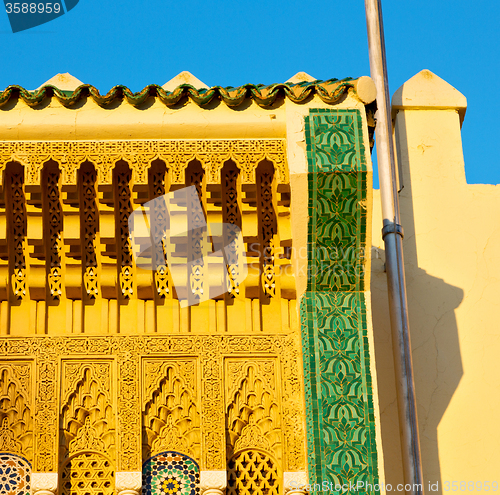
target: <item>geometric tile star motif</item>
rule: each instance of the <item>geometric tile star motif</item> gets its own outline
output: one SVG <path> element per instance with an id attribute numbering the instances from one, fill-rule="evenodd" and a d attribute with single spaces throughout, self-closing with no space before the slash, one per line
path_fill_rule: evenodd
<path id="1" fill-rule="evenodd" d="M 29 495 L 31 491 L 30 488 L 30 475 L 31 469 L 29 463 L 20 457 L 12 454 L 2 453 L 0 455 L 0 495 Z"/>
<path id="2" fill-rule="evenodd" d="M 143 465 L 142 478 L 142 495 L 200 495 L 200 490 L 199 485 L 200 481 L 199 468 L 197 463 L 189 457 L 183 454 L 172 451 L 167 451 L 156 455 L 147 460 Z"/>

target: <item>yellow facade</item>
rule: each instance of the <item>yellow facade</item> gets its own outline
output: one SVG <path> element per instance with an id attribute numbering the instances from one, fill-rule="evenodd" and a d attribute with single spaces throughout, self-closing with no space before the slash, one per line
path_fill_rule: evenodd
<path id="1" fill-rule="evenodd" d="M 498 479 L 500 462 L 498 450 L 500 439 L 498 412 L 500 405 L 498 364 L 500 319 L 500 186 L 466 184 L 461 139 L 461 128 L 467 104 L 464 96 L 433 73 L 425 70 L 413 77 L 396 92 L 392 100 L 396 142 L 403 189 L 400 194 L 401 215 L 405 233 L 404 248 L 415 383 L 425 485 L 427 493 L 453 491 L 452 481 L 459 490 L 488 491 Z M 372 273 L 372 305 L 381 419 L 381 434 L 386 482 L 394 487 L 403 482 L 397 401 L 391 342 L 383 243 L 380 232 L 381 219 L 380 192 L 374 192 Z"/>
<path id="2" fill-rule="evenodd" d="M 194 476 L 194 493 L 304 494 L 298 486 L 314 478 L 306 403 L 308 377 L 304 377 L 304 313 L 298 309 L 308 290 L 308 224 L 311 218 L 306 123 L 311 110 L 359 110 L 362 123 L 362 141 L 368 145 L 373 85 L 368 78 L 359 78 L 338 98 L 329 100 L 319 91 L 298 102 L 301 89 L 266 106 L 247 96 L 237 103 L 232 93 L 201 106 L 190 96 L 168 105 L 153 93 L 138 103 L 123 95 L 104 102 L 88 93 L 70 105 L 53 95 L 35 104 L 18 95 L 1 104 L 0 151 L 0 469 L 14 465 L 19 489 L 30 474 L 32 495 L 87 493 L 134 495 L 147 492 L 144 470 L 177 465 Z M 460 131 L 467 105 L 464 96 L 429 71 L 422 71 L 394 94 L 393 111 L 400 177 L 400 194 L 417 399 L 425 483 L 424 490 L 442 492 L 454 482 L 480 483 L 497 481 L 499 430 L 497 423 L 499 400 L 496 366 L 499 320 L 500 186 L 466 185 Z M 170 265 L 160 263 L 153 272 L 137 267 L 128 230 L 129 213 L 153 198 L 192 185 L 196 188 L 208 223 L 230 223 L 241 228 L 250 272 L 242 284 L 230 280 L 227 294 L 182 308 Z M 387 302 L 379 191 L 368 188 L 366 198 L 360 202 L 368 223 L 366 242 L 374 248 L 363 259 L 365 286 L 371 288 L 371 304 L 366 307 L 367 352 L 373 385 L 374 452 L 376 479 L 393 489 L 403 481 L 397 402 Z M 185 276 L 195 302 L 205 287 L 220 284 L 210 266 L 202 264 Z M 190 480 L 179 477 L 163 478 L 163 489 L 191 494 Z M 173 94 L 181 83 L 204 86 L 186 72 L 164 86 Z M 183 251 L 180 238 L 164 245 L 169 257 Z M 76 88 L 70 78 L 60 76 L 53 83 L 68 92 Z M 327 94 L 333 95 L 341 83 L 324 83 Z M 343 442 L 326 440 L 325 460 L 331 447 Z M 238 263 L 228 263 L 228 271 L 237 276 Z M 370 186 L 371 170 L 368 155 L 366 176 Z M 356 473 L 339 474 L 356 482 Z M 336 375 L 344 382 L 344 370 Z"/>
<path id="3" fill-rule="evenodd" d="M 32 494 L 137 494 L 144 485 L 143 462 L 154 457 L 163 466 L 181 465 L 193 475 L 193 489 L 208 493 L 266 493 L 280 495 L 294 489 L 290 482 L 307 480 L 305 418 L 298 301 L 307 284 L 307 169 L 303 120 L 310 108 L 328 108 L 332 105 L 315 94 L 299 105 L 287 99 L 267 108 L 250 99 L 238 111 L 219 101 L 202 108 L 188 98 L 169 108 L 152 95 L 138 106 L 120 98 L 103 106 L 89 96 L 68 107 L 52 96 L 36 107 L 17 97 L 2 108 L 0 138 L 2 193 L 0 208 L 0 307 L 2 416 L 3 424 L 0 451 L 18 455 L 32 466 Z M 250 265 L 248 278 L 223 296 L 182 308 L 167 265 L 150 272 L 135 266 L 127 220 L 133 209 L 169 191 L 195 185 L 208 223 L 231 223 L 241 227 Z M 369 143 L 365 106 L 375 98 L 371 81 L 361 77 L 335 104 L 336 108 L 361 109 L 363 139 Z M 211 285 L 208 266 L 200 265 L 185 284 L 195 293 Z M 166 247 L 173 256 L 180 249 L 175 240 Z M 168 480 L 170 489 L 186 481 Z"/>

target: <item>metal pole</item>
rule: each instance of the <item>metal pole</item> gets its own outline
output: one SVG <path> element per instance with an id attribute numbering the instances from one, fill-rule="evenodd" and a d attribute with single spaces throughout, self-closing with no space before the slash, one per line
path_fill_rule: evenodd
<path id="1" fill-rule="evenodd" d="M 385 245 L 390 316 L 395 364 L 397 376 L 398 394 L 398 405 L 402 442 L 405 485 L 411 485 L 411 490 L 404 489 L 410 495 L 424 494 L 421 458 L 411 352 L 402 242 L 403 230 L 400 224 L 400 219 L 396 173 L 395 155 L 392 136 L 392 127 L 381 4 L 381 0 L 365 0 L 371 76 L 375 83 L 377 91 L 377 115 L 376 136 L 377 154 L 383 218 L 383 226 L 382 233 Z"/>

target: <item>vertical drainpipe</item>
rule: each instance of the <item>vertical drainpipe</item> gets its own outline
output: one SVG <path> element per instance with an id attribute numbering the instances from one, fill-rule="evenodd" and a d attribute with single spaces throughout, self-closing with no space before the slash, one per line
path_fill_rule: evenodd
<path id="1" fill-rule="evenodd" d="M 377 108 L 376 143 L 383 218 L 382 234 L 385 246 L 390 316 L 395 364 L 397 376 L 398 406 L 402 441 L 405 488 L 406 493 L 410 495 L 423 495 L 423 480 L 412 362 L 402 243 L 403 230 L 400 224 L 400 217 L 396 173 L 394 144 L 392 138 L 392 128 L 384 37 L 381 4 L 381 0 L 365 0 L 371 75 L 377 90 Z"/>

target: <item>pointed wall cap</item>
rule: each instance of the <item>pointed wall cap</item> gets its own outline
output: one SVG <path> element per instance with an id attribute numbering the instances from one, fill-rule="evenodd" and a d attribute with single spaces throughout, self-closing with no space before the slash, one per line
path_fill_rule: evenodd
<path id="1" fill-rule="evenodd" d="M 448 83 L 438 76 L 428 70 L 422 70 L 402 85 L 394 94 L 392 100 L 392 106 L 394 110 L 405 109 L 421 109 L 425 108 L 446 109 L 457 109 L 462 123 L 467 106 L 466 97 Z"/>
<path id="2" fill-rule="evenodd" d="M 162 87 L 166 90 L 171 92 L 179 86 L 183 84 L 188 84 L 192 86 L 197 89 L 208 89 L 207 85 L 198 79 L 188 71 L 183 71 L 176 76 L 172 79 L 165 83 Z"/>
<path id="3" fill-rule="evenodd" d="M 304 81 L 311 82 L 318 80 L 305 72 L 298 72 L 292 77 L 288 80 L 285 82 L 289 83 L 296 84 Z"/>
<path id="4" fill-rule="evenodd" d="M 73 91 L 77 89 L 80 85 L 85 84 L 68 73 L 59 73 L 54 76 L 50 79 L 41 85 L 37 90 L 47 85 L 51 85 L 63 91 Z"/>

